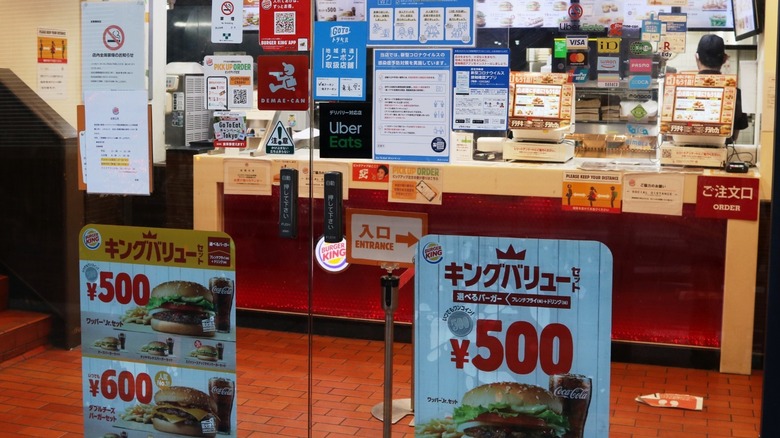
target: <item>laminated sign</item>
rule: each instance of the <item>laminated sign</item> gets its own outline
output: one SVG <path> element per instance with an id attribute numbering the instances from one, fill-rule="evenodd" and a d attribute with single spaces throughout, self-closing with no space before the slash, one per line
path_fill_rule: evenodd
<path id="1" fill-rule="evenodd" d="M 609 436 L 610 342 L 611 323 L 612 255 L 603 243 L 588 241 L 524 239 L 485 237 L 427 235 L 417 245 L 415 281 L 415 410 L 416 436 L 493 436 L 494 430 L 510 436 L 580 437 L 599 438 Z"/>
<path id="2" fill-rule="evenodd" d="M 236 386 L 235 285 L 235 247 L 231 238 L 223 233 L 217 232 L 95 225 L 86 225 L 79 234 L 83 409 L 85 436 L 149 437 L 182 436 L 236 436 Z"/>

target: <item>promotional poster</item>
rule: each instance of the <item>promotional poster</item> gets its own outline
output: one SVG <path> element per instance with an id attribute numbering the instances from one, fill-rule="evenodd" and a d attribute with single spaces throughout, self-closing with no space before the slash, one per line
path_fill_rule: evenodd
<path id="1" fill-rule="evenodd" d="M 231 238 L 223 233 L 151 228 L 87 225 L 80 232 L 80 261 L 83 407 L 85 436 L 147 437 L 236 435 L 236 349 L 234 296 L 235 292 L 235 249 Z"/>
<path id="2" fill-rule="evenodd" d="M 427 235 L 417 245 L 415 281 L 416 301 L 414 352 L 415 437 L 496 436 L 494 430 L 506 436 L 526 436 L 602 438 L 609 435 L 609 409 L 612 290 L 612 254 L 606 246 L 594 241 L 548 240 L 463 236 Z"/>

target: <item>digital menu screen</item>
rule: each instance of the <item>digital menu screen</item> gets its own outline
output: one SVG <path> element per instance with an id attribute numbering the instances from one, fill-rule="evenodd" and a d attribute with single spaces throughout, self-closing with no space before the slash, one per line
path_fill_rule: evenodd
<path id="1" fill-rule="evenodd" d="M 664 92 L 662 112 L 661 132 L 665 134 L 727 137 L 731 136 L 736 102 L 736 75 L 719 75 L 676 74 L 667 76 Z"/>
<path id="2" fill-rule="evenodd" d="M 756 0 L 733 0 L 734 31 L 736 40 L 740 40 L 758 34 L 761 26 L 757 12 L 764 8 L 759 9 Z"/>
<path id="3" fill-rule="evenodd" d="M 511 97 L 509 118 L 511 129 L 555 129 L 570 126 L 572 115 L 572 105 L 574 89 L 572 83 L 567 83 L 568 78 L 566 73 L 538 73 L 510 72 L 510 93 Z"/>

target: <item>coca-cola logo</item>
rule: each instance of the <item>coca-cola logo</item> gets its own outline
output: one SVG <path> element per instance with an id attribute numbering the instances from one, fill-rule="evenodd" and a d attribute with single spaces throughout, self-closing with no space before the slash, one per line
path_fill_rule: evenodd
<path id="1" fill-rule="evenodd" d="M 585 400 L 590 397 L 589 390 L 581 388 L 568 389 L 561 387 L 556 387 L 553 392 L 556 397 L 568 399 L 581 400 Z"/>
<path id="2" fill-rule="evenodd" d="M 214 386 L 211 388 L 211 392 L 213 395 L 226 396 L 233 396 L 233 388 L 232 388 L 228 386 L 222 387 L 218 386 Z"/>
<path id="3" fill-rule="evenodd" d="M 217 294 L 231 294 L 232 292 L 232 287 L 228 286 L 221 287 L 215 286 L 213 287 L 212 288 L 212 293 Z"/>

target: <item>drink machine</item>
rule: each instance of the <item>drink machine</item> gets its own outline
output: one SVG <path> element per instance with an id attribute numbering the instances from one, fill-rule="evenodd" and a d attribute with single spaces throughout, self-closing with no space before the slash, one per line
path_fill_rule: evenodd
<path id="1" fill-rule="evenodd" d="M 205 81 L 202 66 L 197 63 L 171 63 L 166 66 L 165 136 L 166 146 L 172 147 L 189 146 L 194 142 L 201 142 L 210 140 L 213 136 L 213 129 L 211 121 L 211 111 L 207 110 L 205 104 Z"/>

